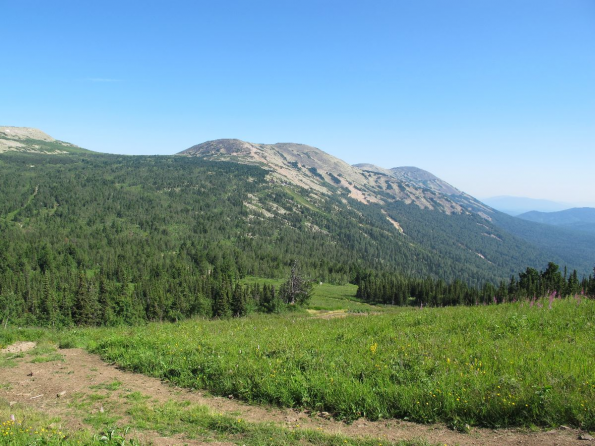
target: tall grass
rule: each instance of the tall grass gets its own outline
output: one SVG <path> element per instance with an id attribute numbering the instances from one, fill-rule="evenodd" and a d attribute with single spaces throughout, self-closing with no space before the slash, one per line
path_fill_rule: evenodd
<path id="1" fill-rule="evenodd" d="M 589 429 L 595 427 L 595 301 L 556 298 L 549 310 L 547 300 L 490 306 L 425 309 L 402 308 L 382 315 L 325 320 L 296 316 L 256 316 L 228 321 L 188 321 L 177 324 L 151 324 L 143 327 L 89 330 L 85 332 L 90 349 L 128 369 L 165 379 L 183 387 L 208 389 L 216 394 L 233 395 L 247 401 L 327 411 L 340 418 L 350 420 L 362 416 L 372 419 L 396 417 L 422 422 L 444 421 L 455 427 L 466 424 L 498 427 L 569 424 Z"/>

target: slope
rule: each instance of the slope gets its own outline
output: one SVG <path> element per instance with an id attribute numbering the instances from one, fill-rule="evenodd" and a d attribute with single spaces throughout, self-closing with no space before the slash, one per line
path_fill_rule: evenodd
<path id="1" fill-rule="evenodd" d="M 328 154 L 317 148 L 305 145 L 291 143 L 257 144 L 231 139 L 221 139 L 196 145 L 177 154 L 219 161 L 231 161 L 262 166 L 271 172 L 271 177 L 282 184 L 291 184 L 313 190 L 319 194 L 349 197 L 366 204 L 375 203 L 383 203 L 396 200 L 414 204 L 421 208 L 436 209 L 449 214 L 463 212 L 461 206 L 444 195 L 401 182 L 391 176 L 374 172 L 367 172 L 352 166 L 337 158 Z"/>
<path id="2" fill-rule="evenodd" d="M 237 140 L 216 140 L 193 146 L 179 154 L 206 159 L 259 165 L 267 170 L 270 181 L 286 186 L 303 188 L 302 196 L 305 203 L 326 199 L 339 200 L 338 209 L 345 206 L 357 209 L 361 213 L 374 216 L 377 225 L 391 224 L 400 236 L 396 239 L 387 239 L 387 243 L 397 243 L 406 252 L 405 246 L 414 246 L 417 251 L 414 261 L 406 262 L 403 253 L 397 265 L 381 255 L 377 257 L 380 263 L 413 275 L 430 274 L 440 277 L 458 277 L 475 284 L 489 276 L 493 280 L 508 277 L 516 271 L 530 265 L 543 265 L 549 260 L 561 262 L 562 258 L 554 252 L 543 253 L 539 248 L 510 234 L 493 224 L 492 217 L 496 211 L 421 169 L 411 168 L 382 169 L 372 165 L 349 166 L 344 162 L 313 147 L 296 144 L 255 144 Z M 568 265 L 572 269 L 577 262 L 569 261 Z M 587 273 L 587 269 L 582 264 L 581 273 Z"/>
<path id="3" fill-rule="evenodd" d="M 538 223 L 533 216 L 542 214 L 530 214 L 527 219 L 516 218 L 491 208 L 473 197 L 460 191 L 427 171 L 413 167 L 399 167 L 388 170 L 392 175 L 416 187 L 444 193 L 463 208 L 484 218 L 485 222 L 477 222 L 487 228 L 499 228 L 501 233 L 511 237 L 511 241 L 520 239 L 532 246 L 546 257 L 571 269 L 577 269 L 582 276 L 590 274 L 595 263 L 595 238 L 592 234 L 584 233 L 592 231 L 590 220 L 589 211 L 583 211 L 582 216 L 584 222 L 577 221 L 578 217 L 562 213 L 552 213 L 558 221 L 567 221 L 567 225 L 561 224 L 557 227 Z M 387 170 L 370 164 L 358 164 L 362 169 L 378 172 L 387 172 Z M 581 232 L 574 231 L 583 229 Z"/>
<path id="4" fill-rule="evenodd" d="M 7 152 L 39 153 L 52 155 L 70 153 L 94 153 L 75 145 L 55 139 L 38 129 L 22 127 L 9 127 L 5 126 L 0 128 L 0 153 Z"/>

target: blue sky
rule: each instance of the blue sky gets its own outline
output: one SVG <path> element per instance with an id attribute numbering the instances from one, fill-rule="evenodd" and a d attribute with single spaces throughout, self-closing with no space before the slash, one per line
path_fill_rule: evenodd
<path id="1" fill-rule="evenodd" d="M 595 4 L 594 0 L 350 1 L 303 0 L 247 1 L 52 1 L 0 0 L 0 125 L 37 127 L 55 137 L 101 152 L 132 154 L 172 154 L 206 140 L 231 137 L 261 143 L 298 142 L 313 145 L 350 163 L 369 162 L 385 167 L 412 165 L 428 170 L 463 190 L 480 198 L 498 195 L 526 196 L 595 206 Z"/>

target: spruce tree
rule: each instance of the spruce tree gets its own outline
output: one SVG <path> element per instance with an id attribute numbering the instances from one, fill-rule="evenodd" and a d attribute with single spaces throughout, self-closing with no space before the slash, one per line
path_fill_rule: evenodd
<path id="1" fill-rule="evenodd" d="M 244 291 L 240 284 L 238 282 L 234 289 L 231 302 L 233 317 L 242 317 L 247 315 L 247 304 Z"/>

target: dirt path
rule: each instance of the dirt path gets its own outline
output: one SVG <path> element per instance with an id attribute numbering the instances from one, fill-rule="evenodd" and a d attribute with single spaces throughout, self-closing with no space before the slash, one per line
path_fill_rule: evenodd
<path id="1" fill-rule="evenodd" d="M 150 397 L 157 405 L 172 400 L 205 405 L 215 412 L 240 417 L 249 422 L 259 423 L 268 421 L 291 429 L 305 428 L 354 437 L 366 436 L 390 441 L 424 439 L 432 443 L 470 445 L 557 445 L 590 444 L 577 439 L 582 432 L 566 428 L 548 431 L 528 432 L 512 429 L 493 430 L 489 429 L 473 429 L 467 434 L 453 431 L 442 425 L 423 425 L 396 420 L 374 422 L 359 420 L 350 425 L 323 417 L 293 410 L 247 405 L 232 399 L 209 396 L 203 393 L 173 387 L 156 379 L 121 370 L 104 362 L 97 356 L 80 349 L 58 350 L 63 359 L 50 362 L 32 363 L 32 357 L 27 355 L 14 359 L 16 366 L 9 368 L 0 368 L 0 397 L 14 404 L 19 403 L 53 416 L 60 417 L 65 428 L 72 429 L 88 428 L 81 413 L 75 410 L 77 403 L 96 394 L 102 388 L 102 399 L 95 401 L 86 408 L 87 414 L 108 411 L 126 423 L 126 407 L 122 404 L 124 392 L 137 392 Z M 158 444 L 203 444 L 199 441 L 189 441 L 182 435 L 167 438 L 161 437 L 155 432 L 143 431 L 138 436 L 141 440 Z"/>

